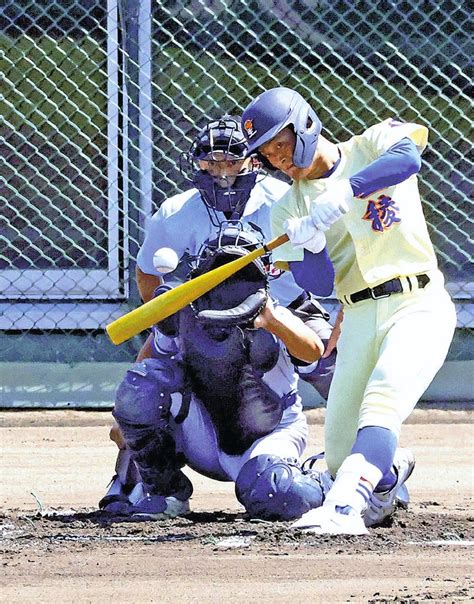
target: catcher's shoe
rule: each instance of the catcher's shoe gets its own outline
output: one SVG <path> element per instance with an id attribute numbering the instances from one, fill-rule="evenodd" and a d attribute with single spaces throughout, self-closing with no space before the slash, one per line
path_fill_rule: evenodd
<path id="1" fill-rule="evenodd" d="M 153 494 L 146 494 L 143 498 L 136 503 L 131 509 L 131 519 L 139 521 L 156 520 L 162 520 L 174 518 L 180 516 L 184 516 L 190 513 L 190 509 L 189 500 L 182 501 L 173 496 L 166 497 L 161 495 Z"/>
<path id="2" fill-rule="evenodd" d="M 292 524 L 291 527 L 303 530 L 304 533 L 325 534 L 362 535 L 369 534 L 363 520 L 361 514 L 349 506 L 337 506 L 327 500 L 321 507 L 310 510 L 304 514 L 301 518 Z"/>
<path id="3" fill-rule="evenodd" d="M 113 514 L 124 515 L 128 515 L 130 506 L 143 496 L 143 491 L 141 485 L 141 479 L 136 466 L 132 459 L 132 453 L 127 447 L 118 451 L 115 467 L 115 474 L 108 485 L 107 491 L 105 495 L 99 502 L 99 509 L 105 512 Z"/>
<path id="4" fill-rule="evenodd" d="M 143 495 L 131 508 L 131 519 L 139 521 L 154 520 L 163 520 L 188 515 L 190 511 L 189 498 L 191 497 L 193 490 L 192 484 L 188 477 L 182 472 L 178 471 L 174 477 L 174 490 L 169 495 L 163 495 L 156 493 L 150 485 L 143 485 L 144 490 Z"/>
<path id="5" fill-rule="evenodd" d="M 409 495 L 405 483 L 412 473 L 415 466 L 415 462 L 413 454 L 410 450 L 402 448 L 397 448 L 395 455 L 393 465 L 394 470 L 397 475 L 397 481 L 388 491 L 380 492 L 373 492 L 370 498 L 363 517 L 366 526 L 369 527 L 382 523 L 386 518 L 390 516 L 398 505 L 407 508 L 409 501 Z"/>
<path id="6" fill-rule="evenodd" d="M 116 473 L 110 481 L 106 495 L 99 501 L 99 509 L 108 513 L 120 515 L 129 515 L 131 508 L 139 499 L 143 497 L 143 490 L 142 483 L 127 486 L 122 483 L 119 476 Z"/>

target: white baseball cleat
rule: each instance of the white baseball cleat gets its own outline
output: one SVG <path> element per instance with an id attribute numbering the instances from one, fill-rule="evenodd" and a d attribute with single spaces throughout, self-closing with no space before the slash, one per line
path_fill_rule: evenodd
<path id="1" fill-rule="evenodd" d="M 368 530 L 364 523 L 361 514 L 357 512 L 348 506 L 343 507 L 334 505 L 334 503 L 326 502 L 323 506 L 308 511 L 298 520 L 291 525 L 291 528 L 302 529 L 304 533 L 325 534 L 334 535 L 338 534 L 351 535 L 364 535 L 368 534 Z"/>
<path id="2" fill-rule="evenodd" d="M 384 492 L 373 492 L 370 498 L 363 517 L 366 526 L 370 527 L 381 523 L 394 512 L 395 508 L 399 505 L 407 508 L 409 501 L 409 495 L 405 483 L 412 473 L 415 465 L 413 453 L 409 449 L 397 448 L 395 455 L 393 465 L 398 478 L 392 488 Z"/>

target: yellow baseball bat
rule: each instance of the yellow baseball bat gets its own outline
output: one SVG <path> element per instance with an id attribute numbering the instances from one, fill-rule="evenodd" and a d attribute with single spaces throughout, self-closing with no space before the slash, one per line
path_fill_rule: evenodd
<path id="1" fill-rule="evenodd" d="M 146 329 L 180 310 L 221 283 L 254 260 L 288 241 L 288 236 L 283 234 L 242 257 L 237 259 L 186 282 L 129 312 L 106 326 L 106 330 L 112 342 L 117 345 L 122 343 Z"/>

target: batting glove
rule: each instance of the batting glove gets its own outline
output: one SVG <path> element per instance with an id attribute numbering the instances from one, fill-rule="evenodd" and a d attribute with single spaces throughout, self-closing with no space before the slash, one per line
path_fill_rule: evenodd
<path id="1" fill-rule="evenodd" d="M 326 244 L 326 238 L 323 232 L 316 228 L 310 216 L 307 216 L 303 218 L 291 218 L 285 221 L 283 227 L 287 234 L 294 248 L 304 248 L 313 253 L 318 253 L 322 251 Z"/>
<path id="2" fill-rule="evenodd" d="M 348 179 L 342 179 L 330 184 L 327 190 L 310 203 L 310 215 L 315 227 L 323 231 L 328 230 L 330 226 L 338 220 L 341 216 L 349 211 L 351 202 L 354 196 L 351 185 Z"/>

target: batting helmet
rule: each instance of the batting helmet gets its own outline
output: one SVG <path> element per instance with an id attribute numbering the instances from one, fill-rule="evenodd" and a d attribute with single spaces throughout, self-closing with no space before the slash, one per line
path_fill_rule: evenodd
<path id="1" fill-rule="evenodd" d="M 299 93 L 286 87 L 278 87 L 263 92 L 246 107 L 242 117 L 243 131 L 248 143 L 248 154 L 255 153 L 261 146 L 269 141 L 288 126 L 292 126 L 296 137 L 296 143 L 293 158 L 294 165 L 299 168 L 306 168 L 310 166 L 314 156 L 322 126 L 320 121 L 315 112 Z"/>
<path id="2" fill-rule="evenodd" d="M 247 166 L 226 185 L 222 186 L 222 181 L 218 183 L 215 177 L 205 170 L 200 169 L 199 161 L 226 161 L 243 160 L 247 158 L 247 141 L 242 131 L 240 117 L 225 115 L 220 119 L 208 123 L 195 138 L 188 152 L 183 153 L 180 158 L 180 170 L 183 176 L 198 189 L 204 202 L 210 209 L 229 213 L 235 217 L 240 218 L 254 186 L 258 175 L 256 162 L 250 162 L 250 170 Z"/>

